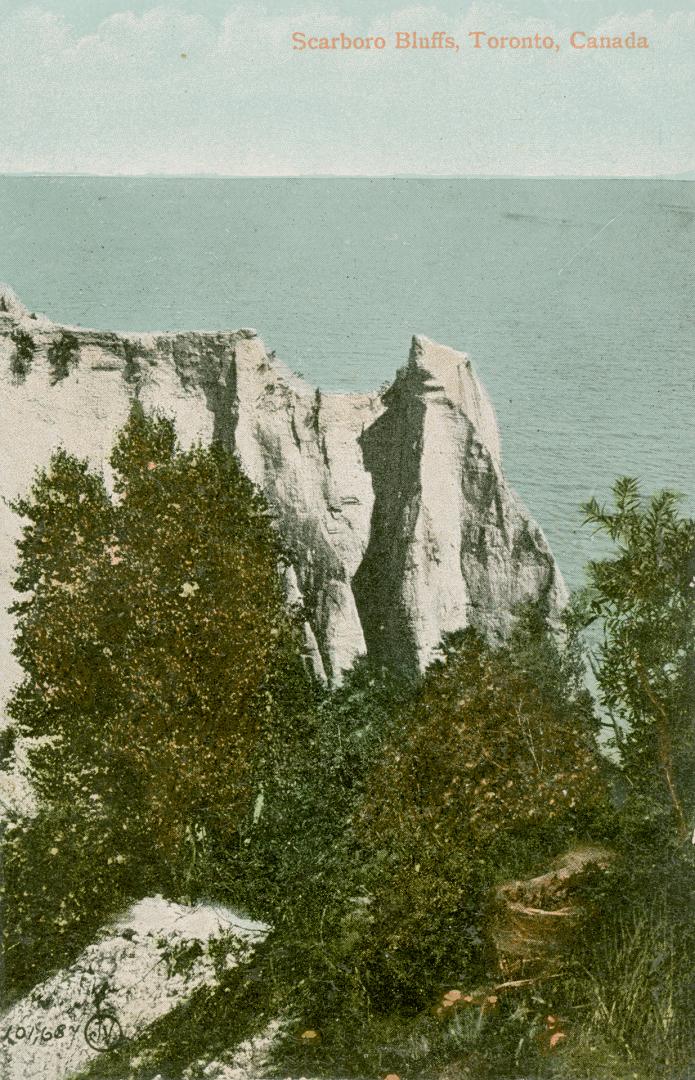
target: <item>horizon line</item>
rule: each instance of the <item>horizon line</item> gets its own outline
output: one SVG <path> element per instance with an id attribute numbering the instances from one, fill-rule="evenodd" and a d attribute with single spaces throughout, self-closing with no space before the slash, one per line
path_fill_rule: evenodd
<path id="1" fill-rule="evenodd" d="M 540 174 L 444 173 L 331 173 L 265 173 L 245 174 L 202 172 L 177 173 L 169 172 L 122 173 L 98 172 L 0 171 L 0 178 L 110 179 L 153 179 L 276 180 L 319 179 L 382 180 L 395 179 L 460 180 L 526 180 L 530 181 L 563 179 L 595 181 L 606 180 L 670 180 L 695 181 L 695 171 L 689 170 L 681 173 L 652 174 Z"/>

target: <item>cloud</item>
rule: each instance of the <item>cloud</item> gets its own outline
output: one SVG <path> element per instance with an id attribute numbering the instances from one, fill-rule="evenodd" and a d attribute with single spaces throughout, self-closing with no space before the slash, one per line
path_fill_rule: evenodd
<path id="1" fill-rule="evenodd" d="M 0 91 L 3 113 L 0 171 L 48 171 L 112 173 L 333 174 L 418 174 L 645 175 L 686 171 L 695 161 L 689 90 L 695 74 L 692 48 L 695 19 L 693 13 L 614 15 L 594 25 L 515 15 L 497 3 L 480 3 L 454 18 L 433 6 L 408 7 L 375 19 L 320 14 L 296 16 L 266 14 L 250 6 L 233 8 L 221 21 L 163 6 L 138 14 L 123 12 L 106 17 L 92 33 L 80 34 L 59 16 L 35 7 L 13 12 L 4 21 L 0 50 Z M 460 51 L 400 50 L 292 51 L 291 36 L 295 30 L 314 36 L 385 36 L 391 43 L 398 30 L 426 34 L 443 29 L 460 43 Z M 650 39 L 649 50 L 576 51 L 568 46 L 571 29 L 619 36 L 633 29 Z M 470 33 L 476 29 L 499 35 L 551 34 L 560 44 L 560 51 L 473 48 Z"/>

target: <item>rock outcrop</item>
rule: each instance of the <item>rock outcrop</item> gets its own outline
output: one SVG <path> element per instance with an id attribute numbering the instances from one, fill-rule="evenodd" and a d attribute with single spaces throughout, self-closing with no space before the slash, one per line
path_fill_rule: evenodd
<path id="1" fill-rule="evenodd" d="M 4 1080 L 67 1080 L 122 1044 L 136 1039 L 158 1020 L 186 1002 L 200 987 L 216 987 L 221 973 L 248 963 L 257 947 L 264 941 L 271 927 L 241 917 L 229 909 L 211 905 L 184 906 L 150 896 L 135 904 L 114 926 L 107 928 L 72 964 L 40 984 L 0 1016 L 0 1074 Z"/>
<path id="2" fill-rule="evenodd" d="M 112 441 L 134 399 L 173 418 L 182 444 L 218 438 L 234 448 L 246 473 L 265 492 L 292 560 L 287 584 L 291 596 L 304 604 L 307 646 L 317 671 L 333 681 L 365 651 L 384 663 L 414 669 L 430 662 L 443 633 L 471 624 L 498 638 L 506 633 L 515 603 L 540 596 L 554 612 L 565 600 L 565 587 L 544 536 L 506 482 L 500 466 L 499 434 L 492 406 L 466 355 L 416 336 L 407 363 L 386 393 L 325 394 L 290 373 L 264 346 L 254 330 L 212 333 L 115 333 L 62 326 L 28 312 L 9 289 L 0 287 L 0 495 L 0 677 L 6 687 L 17 677 L 10 653 L 12 630 L 9 614 L 14 544 L 20 524 L 6 503 L 27 489 L 34 472 L 60 443 L 107 473 Z"/>
<path id="3" fill-rule="evenodd" d="M 504 882 L 495 888 L 494 914 L 491 923 L 491 938 L 497 953 L 501 969 L 506 976 L 516 978 L 524 971 L 527 976 L 546 974 L 566 962 L 572 947 L 597 915 L 588 898 L 592 893 L 591 885 L 600 881 L 615 860 L 615 853 L 604 847 L 587 845 L 569 850 L 556 858 L 548 871 L 534 878 Z"/>

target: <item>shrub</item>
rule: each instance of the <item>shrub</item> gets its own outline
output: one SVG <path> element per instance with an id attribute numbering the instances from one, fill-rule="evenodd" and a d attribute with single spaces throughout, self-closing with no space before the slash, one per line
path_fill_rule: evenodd
<path id="1" fill-rule="evenodd" d="M 596 622 L 602 633 L 596 670 L 602 705 L 614 721 L 614 742 L 625 783 L 624 821 L 639 847 L 659 852 L 666 846 L 681 845 L 695 827 L 695 789 L 692 783 L 695 760 L 695 521 L 680 516 L 677 494 L 662 490 L 647 501 L 641 498 L 636 480 L 623 478 L 614 485 L 615 509 L 608 509 L 591 500 L 584 506 L 586 521 L 610 539 L 616 548 L 609 557 L 589 563 L 589 587 L 584 597 L 587 623 Z"/>
<path id="2" fill-rule="evenodd" d="M 12 331 L 10 337 L 16 347 L 10 365 L 12 374 L 19 382 L 23 382 L 29 373 L 36 349 L 34 341 L 30 334 L 19 328 Z"/>
<path id="3" fill-rule="evenodd" d="M 610 812 L 594 735 L 596 725 L 573 640 L 562 650 L 536 610 L 524 610 L 509 643 L 496 650 L 469 629 L 446 640 L 442 658 L 428 671 L 421 689 L 371 777 L 359 817 L 360 832 L 372 855 L 371 926 L 363 959 L 375 999 L 382 1008 L 403 1005 L 420 1009 L 439 984 L 460 985 L 484 970 L 490 960 L 485 949 L 487 897 L 494 882 L 547 866 L 547 861 L 568 846 L 605 831 Z"/>
<path id="4" fill-rule="evenodd" d="M 2 931 L 5 960 L 0 998 L 4 1006 L 39 982 L 45 975 L 74 957 L 89 943 L 107 918 L 155 885 L 146 822 L 133 805 L 133 817 L 123 817 L 120 824 L 109 815 L 103 803 L 91 801 L 88 792 L 76 789 L 42 809 L 35 819 L 7 825 L 3 842 L 3 875 L 0 893 L 4 913 Z"/>
<path id="5" fill-rule="evenodd" d="M 69 331 L 62 331 L 58 339 L 48 348 L 48 359 L 51 370 L 53 384 L 65 379 L 78 364 L 79 360 L 79 342 L 77 336 Z"/>

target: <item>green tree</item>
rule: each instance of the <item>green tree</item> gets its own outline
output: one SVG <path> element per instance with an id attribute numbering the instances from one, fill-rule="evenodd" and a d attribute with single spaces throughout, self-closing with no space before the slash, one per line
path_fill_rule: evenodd
<path id="1" fill-rule="evenodd" d="M 375 997 L 383 1007 L 396 1000 L 420 1008 L 441 980 L 469 980 L 478 966 L 485 965 L 485 920 L 492 884 L 547 865 L 548 860 L 574 844 L 604 835 L 608 801 L 595 739 L 596 724 L 590 698 L 583 686 L 583 668 L 573 633 L 562 647 L 536 608 L 522 610 L 510 640 L 501 648 L 493 648 L 471 629 L 445 639 L 442 659 L 433 664 L 373 773 L 358 818 L 364 842 L 371 854 L 371 926 L 362 960 Z"/>
<path id="2" fill-rule="evenodd" d="M 309 683 L 302 660 L 296 620 L 287 610 L 280 566 L 283 553 L 262 498 L 241 471 L 235 458 L 219 444 L 183 452 L 177 449 L 172 425 L 164 420 L 152 421 L 135 409 L 114 450 L 115 490 L 120 499 L 112 554 L 115 588 L 128 599 L 127 632 L 118 635 L 114 667 L 126 673 L 125 698 L 116 726 L 134 767 L 146 778 L 150 810 L 158 824 L 158 842 L 172 853 L 195 844 L 212 830 L 228 832 L 251 797 L 257 750 L 271 739 L 276 746 L 292 736 L 288 722 L 308 693 Z"/>
<path id="3" fill-rule="evenodd" d="M 5 883 L 12 897 L 4 933 L 16 972 L 45 946 L 45 926 L 31 916 L 40 908 L 50 921 L 55 915 L 45 889 L 36 892 L 27 845 L 33 842 L 62 864 L 60 876 L 47 884 L 66 939 L 78 943 L 111 906 L 147 887 L 181 896 L 207 887 L 210 853 L 239 845 L 239 825 L 255 796 L 256 778 L 265 756 L 278 755 L 293 738 L 298 716 L 312 692 L 294 614 L 286 609 L 280 544 L 262 498 L 241 471 L 236 458 L 219 444 L 182 450 L 169 420 L 149 417 L 136 404 L 113 450 L 114 495 L 86 464 L 59 450 L 15 509 L 25 520 L 19 550 L 16 654 L 25 674 L 8 707 L 19 730 L 43 740 L 32 756 L 34 778 L 44 807 L 39 823 L 15 832 L 6 860 Z M 94 865 L 90 875 L 91 907 L 87 910 L 82 878 L 91 853 Z M 117 869 L 123 886 L 111 889 Z"/>
<path id="4" fill-rule="evenodd" d="M 679 514 L 679 495 L 664 490 L 647 499 L 641 497 L 637 480 L 623 477 L 614 486 L 614 508 L 606 508 L 593 499 L 583 506 L 586 520 L 614 544 L 611 555 L 588 564 L 589 587 L 585 597 L 586 622 L 598 622 L 602 635 L 596 669 L 602 704 L 614 722 L 615 742 L 630 797 L 627 801 L 640 825 L 655 838 L 682 841 L 691 833 L 695 819 L 695 521 Z"/>

